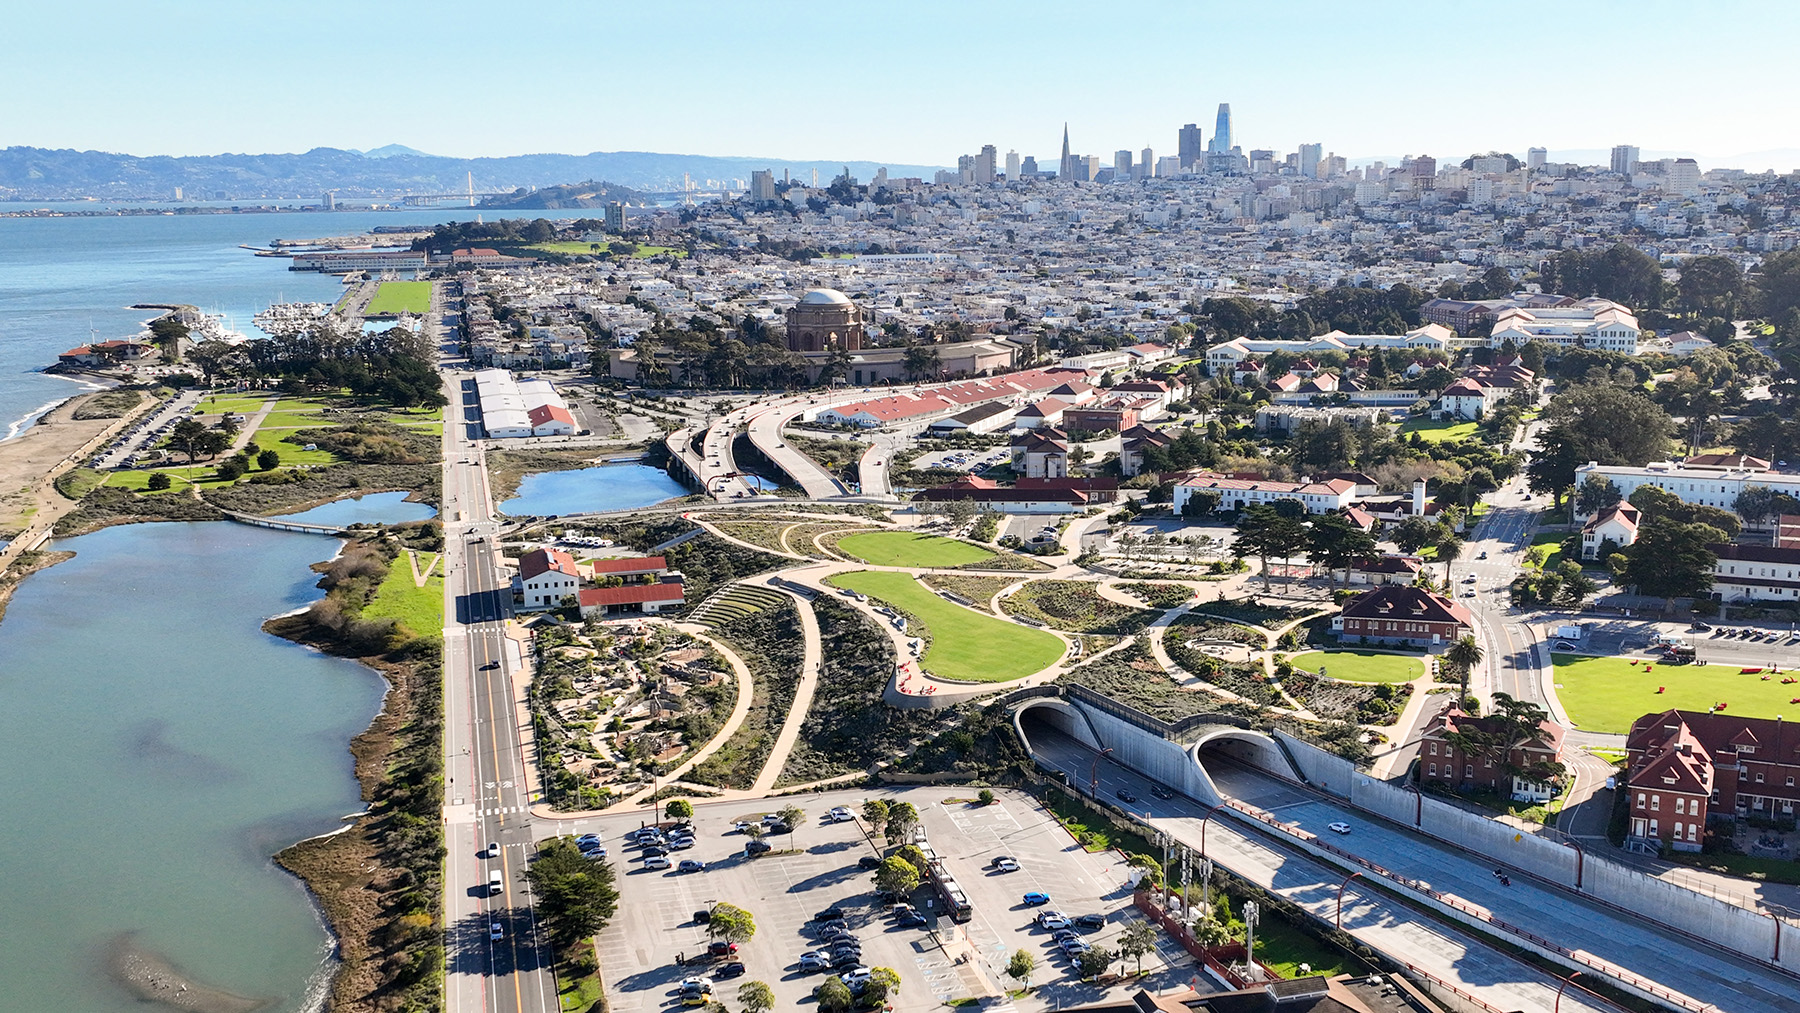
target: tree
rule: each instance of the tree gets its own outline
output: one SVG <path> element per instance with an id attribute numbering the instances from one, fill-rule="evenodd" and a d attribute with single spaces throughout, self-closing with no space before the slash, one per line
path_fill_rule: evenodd
<path id="1" fill-rule="evenodd" d="M 666 818 L 673 820 L 682 819 L 691 819 L 694 814 L 694 808 L 691 802 L 685 799 L 672 799 L 666 803 L 664 810 Z"/>
<path id="2" fill-rule="evenodd" d="M 1435 541 L 1438 558 L 1445 566 L 1445 587 L 1449 586 L 1451 578 L 1451 565 L 1464 549 L 1464 540 L 1448 525 L 1443 525 Z"/>
<path id="3" fill-rule="evenodd" d="M 194 441 L 194 448 L 209 458 L 215 457 L 230 446 L 231 440 L 227 434 L 217 429 L 206 429 Z"/>
<path id="4" fill-rule="evenodd" d="M 1572 607 L 1579 607 L 1598 590 L 1597 582 L 1587 575 L 1580 564 L 1571 559 L 1564 559 L 1557 568 L 1556 574 L 1560 579 L 1561 585 L 1556 597 L 1558 603 Z M 1602 556 L 1609 554 L 1602 545 Z"/>
<path id="5" fill-rule="evenodd" d="M 1537 434 L 1541 451 L 1535 456 L 1529 472 L 1533 489 L 1553 493 L 1560 505 L 1563 491 L 1574 485 L 1575 469 L 1586 462 L 1639 466 L 1668 456 L 1673 425 L 1668 413 L 1645 396 L 1642 390 L 1609 383 L 1582 384 L 1555 395 L 1544 412 L 1545 427 Z"/>
<path id="6" fill-rule="evenodd" d="M 1745 486 L 1734 501 L 1732 509 L 1752 526 L 1759 525 L 1775 511 L 1777 493 L 1767 485 L 1752 484 Z"/>
<path id="7" fill-rule="evenodd" d="M 1119 952 L 1122 958 L 1130 958 L 1135 961 L 1138 973 L 1142 973 L 1142 957 L 1155 949 L 1156 930 L 1148 921 L 1136 921 L 1126 928 L 1119 938 Z"/>
<path id="8" fill-rule="evenodd" d="M 172 483 L 168 473 L 160 471 L 151 472 L 146 484 L 147 489 L 151 491 L 163 491 L 169 489 Z"/>
<path id="9" fill-rule="evenodd" d="M 235 482 L 246 473 L 247 467 L 243 459 L 238 457 L 233 457 L 219 463 L 216 472 L 219 479 L 226 482 Z"/>
<path id="10" fill-rule="evenodd" d="M 1745 284 L 1744 276 L 1734 260 L 1723 256 L 1700 256 L 1687 261 L 1682 265 L 1677 286 L 1682 307 L 1692 313 L 1730 318 L 1735 316 L 1738 303 Z"/>
<path id="11" fill-rule="evenodd" d="M 1617 503 L 1623 498 L 1622 494 L 1610 480 L 1604 476 L 1590 474 L 1588 478 L 1577 488 L 1576 499 L 1576 512 L 1583 516 L 1595 515 Z"/>
<path id="12" fill-rule="evenodd" d="M 281 460 L 280 453 L 273 449 L 263 449 L 256 456 L 257 466 L 264 471 L 271 471 L 279 467 Z"/>
<path id="13" fill-rule="evenodd" d="M 1740 533 L 1741 524 L 1737 517 L 1728 510 L 1703 504 L 1687 503 L 1674 494 L 1655 486 L 1643 486 L 1633 492 L 1628 501 L 1641 512 L 1643 520 L 1654 518 L 1683 523 L 1698 523 L 1717 528 L 1730 538 Z"/>
<path id="14" fill-rule="evenodd" d="M 914 379 L 935 374 L 941 369 L 940 355 L 936 347 L 931 345 L 916 345 L 906 349 L 903 355 L 903 366 L 908 376 Z"/>
<path id="15" fill-rule="evenodd" d="M 1358 560 L 1376 555 L 1377 543 L 1373 536 L 1340 514 L 1326 514 L 1315 518 L 1308 536 L 1308 555 L 1315 563 L 1324 565 L 1328 571 L 1344 570 L 1344 585 L 1348 586 L 1350 568 Z"/>
<path id="16" fill-rule="evenodd" d="M 804 811 L 797 806 L 790 803 L 779 810 L 778 816 L 788 829 L 791 848 L 792 834 L 806 817 Z"/>
<path id="17" fill-rule="evenodd" d="M 239 347 L 220 340 L 207 340 L 198 344 L 187 353 L 186 359 L 202 370 L 204 384 L 210 388 L 215 375 L 234 371 L 239 365 L 247 363 L 247 358 Z"/>
<path id="18" fill-rule="evenodd" d="M 982 788 L 978 793 L 977 799 L 980 805 L 985 807 L 994 804 L 997 799 L 997 795 L 989 788 Z"/>
<path id="19" fill-rule="evenodd" d="M 540 845 L 536 859 L 527 867 L 526 876 L 536 898 L 536 910 L 559 944 L 569 944 L 599 932 L 617 911 L 618 892 L 614 885 L 614 872 L 610 863 L 593 861 L 582 855 L 570 838 L 553 838 Z"/>
<path id="20" fill-rule="evenodd" d="M 1024 982 L 1028 991 L 1030 987 L 1030 977 L 1035 968 L 1036 962 L 1034 955 L 1027 950 L 1020 948 L 1013 954 L 1007 966 L 1007 973 L 1014 978 Z"/>
<path id="21" fill-rule="evenodd" d="M 1699 595 L 1711 587 L 1716 556 L 1707 546 L 1729 540 L 1725 532 L 1709 524 L 1681 522 L 1658 516 L 1647 516 L 1640 528 L 1638 537 L 1628 551 L 1623 581 L 1636 588 L 1638 594 L 1671 598 Z"/>
<path id="22" fill-rule="evenodd" d="M 922 877 L 926 873 L 927 860 L 922 849 L 915 844 L 906 844 L 895 850 L 894 855 L 913 866 Z"/>
<path id="23" fill-rule="evenodd" d="M 198 448 L 202 439 L 208 431 L 206 427 L 196 419 L 189 417 L 178 420 L 171 429 L 169 440 L 171 445 L 182 450 L 190 465 L 196 461 Z"/>
<path id="24" fill-rule="evenodd" d="M 835 976 L 826 978 L 813 992 L 818 1007 L 823 1010 L 834 1011 L 848 1011 L 856 1000 L 848 985 Z"/>
<path id="25" fill-rule="evenodd" d="M 1472 635 L 1464 635 L 1456 640 L 1447 648 L 1442 656 L 1441 662 L 1457 675 L 1460 689 L 1458 699 L 1459 706 L 1469 697 L 1468 684 L 1473 668 L 1481 662 L 1484 656 L 1484 652 L 1478 640 Z"/>
<path id="26" fill-rule="evenodd" d="M 745 1013 L 767 1013 L 775 1006 L 775 997 L 771 987 L 762 980 L 747 982 L 738 988 L 737 997 Z"/>
<path id="27" fill-rule="evenodd" d="M 918 825 L 920 821 L 918 812 L 912 803 L 905 801 L 897 801 L 889 804 L 886 832 L 886 838 L 891 843 L 895 843 L 909 835 L 911 830 Z"/>
<path id="28" fill-rule="evenodd" d="M 874 882 L 878 891 L 899 897 L 903 897 L 911 893 L 920 883 L 920 871 L 909 862 L 896 856 L 891 856 L 882 861 L 874 876 Z"/>
<path id="29" fill-rule="evenodd" d="M 901 986 L 900 976 L 893 968 L 882 966 L 871 967 L 870 976 L 865 984 L 862 999 L 865 1004 L 877 1007 L 884 1006 L 889 996 L 899 991 Z"/>
<path id="30" fill-rule="evenodd" d="M 1230 941 L 1231 935 L 1228 926 L 1211 915 L 1204 915 L 1193 922 L 1192 929 L 1195 940 L 1203 947 L 1221 946 Z"/>
<path id="31" fill-rule="evenodd" d="M 1298 517 L 1288 515 L 1276 505 L 1260 503 L 1249 505 L 1239 519 L 1234 550 L 1240 559 L 1248 552 L 1258 556 L 1263 570 L 1265 590 L 1272 588 L 1272 576 L 1268 564 L 1271 555 L 1285 560 L 1305 545 L 1306 529 Z"/>
<path id="32" fill-rule="evenodd" d="M 1393 541 L 1402 551 L 1409 554 L 1416 553 L 1426 545 L 1431 543 L 1437 536 L 1437 523 L 1422 516 L 1412 516 L 1405 519 L 1394 530 Z"/>
<path id="33" fill-rule="evenodd" d="M 707 928 L 708 936 L 713 939 L 743 944 L 755 936 L 756 930 L 753 914 L 746 910 L 730 903 L 717 903 L 711 910 Z"/>
<path id="34" fill-rule="evenodd" d="M 1084 980 L 1094 978 L 1105 973 L 1115 957 L 1114 952 L 1104 947 L 1096 946 L 1078 953 L 1075 961 L 1080 977 Z"/>
<path id="35" fill-rule="evenodd" d="M 869 824 L 871 831 L 879 833 L 886 824 L 888 817 L 889 805 L 887 801 L 880 799 L 869 799 L 862 805 L 862 814 L 865 821 Z"/>

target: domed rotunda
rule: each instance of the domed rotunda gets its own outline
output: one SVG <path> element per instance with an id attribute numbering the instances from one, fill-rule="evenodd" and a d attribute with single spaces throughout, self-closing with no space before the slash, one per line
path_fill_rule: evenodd
<path id="1" fill-rule="evenodd" d="M 795 305 L 786 312 L 788 350 L 803 352 L 819 352 L 839 348 L 850 352 L 863 349 L 864 333 L 864 317 L 860 308 L 845 294 L 834 289 L 819 288 L 808 290 Z"/>

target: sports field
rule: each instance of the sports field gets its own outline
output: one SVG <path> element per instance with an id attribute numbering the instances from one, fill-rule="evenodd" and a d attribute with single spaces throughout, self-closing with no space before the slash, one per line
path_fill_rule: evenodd
<path id="1" fill-rule="evenodd" d="M 905 573 L 860 571 L 832 576 L 828 583 L 868 595 L 907 613 L 928 629 L 930 643 L 922 660 L 925 670 L 945 679 L 981 682 L 1005 682 L 1029 676 L 1057 662 L 1065 652 L 1062 641 L 1047 632 L 1007 622 L 953 604 L 924 588 L 916 579 Z"/>
<path id="2" fill-rule="evenodd" d="M 380 283 L 376 295 L 365 310 L 365 315 L 371 316 L 406 313 L 416 315 L 426 315 L 430 310 L 430 283 L 425 281 L 387 281 Z"/>
<path id="3" fill-rule="evenodd" d="M 1701 712 L 1722 703 L 1730 714 L 1764 718 L 1800 713 L 1800 681 L 1784 685 L 1782 678 L 1800 678 L 1800 671 L 1789 673 L 1768 669 L 1746 674 L 1739 667 L 1723 665 L 1677 665 L 1620 658 L 1592 658 L 1555 653 L 1555 676 L 1558 697 L 1574 725 L 1586 731 L 1628 733 L 1632 722 L 1645 715 L 1673 708 Z"/>
<path id="4" fill-rule="evenodd" d="M 1327 678 L 1348 682 L 1369 683 L 1392 683 L 1409 682 L 1424 675 L 1424 664 L 1419 656 L 1369 651 L 1334 650 L 1308 652 L 1296 655 L 1290 659 L 1295 668 L 1313 672 L 1321 672 Z"/>
<path id="5" fill-rule="evenodd" d="M 945 537 L 898 531 L 880 531 L 848 535 L 838 541 L 837 548 L 844 553 L 865 562 L 877 565 L 923 567 L 952 567 L 981 562 L 995 557 L 992 552 L 970 544 Z"/>

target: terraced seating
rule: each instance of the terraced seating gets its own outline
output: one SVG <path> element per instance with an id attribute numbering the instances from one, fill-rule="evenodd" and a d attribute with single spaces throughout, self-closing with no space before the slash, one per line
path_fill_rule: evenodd
<path id="1" fill-rule="evenodd" d="M 691 622 L 714 627 L 783 604 L 789 599 L 779 591 L 749 585 L 734 584 L 720 589 L 695 608 L 688 618 Z"/>

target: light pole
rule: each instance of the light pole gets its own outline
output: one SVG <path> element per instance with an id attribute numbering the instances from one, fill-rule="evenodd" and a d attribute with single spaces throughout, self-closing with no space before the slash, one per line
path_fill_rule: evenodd
<path id="1" fill-rule="evenodd" d="M 1226 807 L 1225 803 L 1219 803 L 1211 808 L 1206 815 L 1202 817 L 1202 829 L 1200 847 L 1200 854 L 1203 858 L 1206 857 L 1206 832 L 1212 818 L 1217 811 Z"/>
<path id="2" fill-rule="evenodd" d="M 1098 760 L 1114 750 L 1109 746 L 1096 754 L 1091 764 L 1090 771 L 1090 797 L 1097 802 L 1097 789 L 1098 785 L 1097 774 Z"/>
<path id="3" fill-rule="evenodd" d="M 1352 873 L 1341 882 L 1337 895 L 1336 915 L 1335 920 L 1336 926 L 1341 932 L 1342 926 L 1342 908 L 1345 889 L 1350 881 L 1361 876 L 1362 872 L 1358 871 Z"/>
<path id="4" fill-rule="evenodd" d="M 1574 849 L 1577 855 L 1577 864 L 1574 888 L 1579 892 L 1582 888 L 1583 875 L 1585 860 L 1585 851 L 1578 842 L 1571 840 L 1566 840 L 1561 843 Z"/>
<path id="5" fill-rule="evenodd" d="M 1559 1013 L 1560 1009 L 1560 1001 L 1567 986 L 1572 983 L 1574 978 L 1580 976 L 1581 971 L 1575 971 L 1566 978 L 1561 981 L 1553 1008 L 1553 1013 Z"/>

